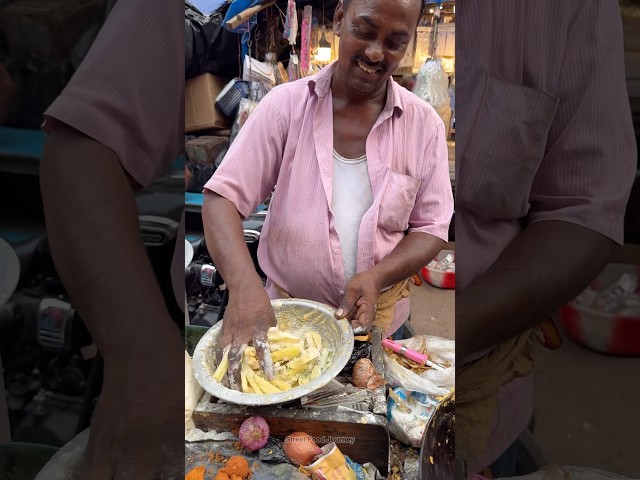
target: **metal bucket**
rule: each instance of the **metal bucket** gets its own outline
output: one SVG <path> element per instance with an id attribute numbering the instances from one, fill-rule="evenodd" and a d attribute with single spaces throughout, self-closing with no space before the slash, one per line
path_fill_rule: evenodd
<path id="1" fill-rule="evenodd" d="M 436 408 L 429 421 L 423 433 L 420 451 L 420 473 L 419 478 L 437 480 L 458 478 L 455 473 L 455 391 L 453 390 L 447 394 Z"/>

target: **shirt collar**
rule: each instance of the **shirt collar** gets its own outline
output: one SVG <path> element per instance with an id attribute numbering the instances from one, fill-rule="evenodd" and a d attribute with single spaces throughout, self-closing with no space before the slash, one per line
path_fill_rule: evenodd
<path id="1" fill-rule="evenodd" d="M 318 97 L 323 97 L 330 93 L 331 80 L 337 65 L 337 60 L 336 60 L 309 78 L 309 85 L 312 86 L 312 89 Z M 387 84 L 387 100 L 383 112 L 388 112 L 392 113 L 397 109 L 400 114 L 403 112 L 403 106 L 401 100 L 401 95 L 397 88 L 402 88 L 390 77 Z"/>

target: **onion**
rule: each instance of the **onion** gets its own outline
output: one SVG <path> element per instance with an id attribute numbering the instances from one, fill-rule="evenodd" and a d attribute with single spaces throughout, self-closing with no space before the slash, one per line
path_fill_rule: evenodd
<path id="1" fill-rule="evenodd" d="M 270 431 L 269 427 L 265 419 L 259 416 L 253 416 L 244 420 L 239 429 L 239 441 L 242 447 L 243 447 L 250 451 L 255 451 L 264 447 L 267 443 Z"/>
<path id="2" fill-rule="evenodd" d="M 295 432 L 285 437 L 283 448 L 284 452 L 292 463 L 297 466 L 303 465 L 304 466 L 309 465 L 313 460 L 316 455 L 319 455 L 324 453 L 320 447 L 316 444 L 311 436 L 304 432 Z"/>
<path id="3" fill-rule="evenodd" d="M 359 388 L 365 388 L 374 389 L 385 384 L 385 382 L 381 375 L 377 372 L 371 360 L 364 358 L 360 358 L 354 365 L 352 373 L 352 380 L 354 385 Z"/>

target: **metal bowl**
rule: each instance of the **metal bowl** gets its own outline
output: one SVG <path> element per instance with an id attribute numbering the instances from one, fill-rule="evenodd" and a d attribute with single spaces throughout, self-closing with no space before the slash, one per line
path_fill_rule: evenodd
<path id="1" fill-rule="evenodd" d="M 328 383 L 337 376 L 347 363 L 353 351 L 354 341 L 352 328 L 349 322 L 335 319 L 333 308 L 317 302 L 301 299 L 280 299 L 271 301 L 280 329 L 302 334 L 310 330 L 316 331 L 322 337 L 323 347 L 328 347 L 332 353 L 333 357 L 328 367 L 320 376 L 306 384 L 281 393 L 267 394 L 244 393 L 227 388 L 212 378 L 216 366 L 215 351 L 222 321 L 218 322 L 205 333 L 196 346 L 193 356 L 193 367 L 195 378 L 206 391 L 215 397 L 233 403 L 243 405 L 268 405 L 284 403 L 297 399 L 312 392 Z"/>

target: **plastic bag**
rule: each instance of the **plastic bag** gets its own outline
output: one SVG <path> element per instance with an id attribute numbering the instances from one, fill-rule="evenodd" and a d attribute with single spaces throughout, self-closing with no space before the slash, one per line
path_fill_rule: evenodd
<path id="1" fill-rule="evenodd" d="M 420 69 L 416 79 L 413 91 L 417 96 L 425 101 L 435 108 L 442 107 L 450 103 L 449 94 L 449 80 L 447 75 L 439 60 L 434 59 L 430 59 L 423 64 Z"/>
<path id="2" fill-rule="evenodd" d="M 389 420 L 389 430 L 391 435 L 399 441 L 415 448 L 419 448 L 421 443 L 423 433 L 429 421 L 439 402 L 436 397 L 417 392 L 410 392 L 401 387 L 394 387 L 390 392 L 388 399 L 388 411 L 387 416 Z"/>
<path id="3" fill-rule="evenodd" d="M 195 427 L 191 418 L 197 404 L 204 391 L 204 390 L 195 379 L 192 368 L 192 360 L 188 353 L 185 350 L 185 431 Z"/>
<path id="4" fill-rule="evenodd" d="M 199 10 L 189 3 L 185 1 L 185 78 L 191 78 L 204 73 L 210 73 L 225 78 L 232 78 L 238 76 L 240 71 L 238 39 L 237 34 L 222 28 L 225 15 L 229 8 L 229 3 L 225 2 L 209 16 L 203 15 Z"/>
<path id="5" fill-rule="evenodd" d="M 232 144 L 240 130 L 247 120 L 250 115 L 259 103 L 246 98 L 241 98 L 240 102 L 237 115 L 232 128 L 230 140 L 230 145 Z"/>
<path id="6" fill-rule="evenodd" d="M 400 386 L 412 392 L 419 392 L 430 395 L 439 396 L 445 396 L 455 385 L 455 341 L 432 336 L 417 335 L 409 339 L 403 340 L 397 340 L 397 342 L 415 350 L 419 350 L 424 339 L 428 356 L 439 363 L 451 364 L 451 366 L 442 370 L 429 369 L 419 375 L 401 365 L 394 360 L 395 355 L 384 350 L 385 372 L 385 378 L 390 386 Z"/>

